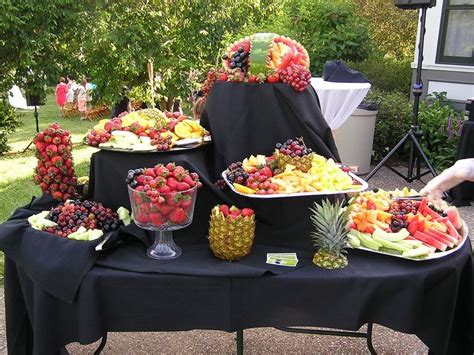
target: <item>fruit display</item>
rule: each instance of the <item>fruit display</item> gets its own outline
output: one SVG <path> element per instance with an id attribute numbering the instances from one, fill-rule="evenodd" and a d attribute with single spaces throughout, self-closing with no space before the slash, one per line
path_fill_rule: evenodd
<path id="1" fill-rule="evenodd" d="M 34 139 L 34 143 L 36 148 L 36 155 L 38 163 L 34 171 L 34 180 L 41 188 L 43 192 L 51 195 L 54 199 L 61 200 L 65 200 L 76 196 L 76 192 L 77 178 L 75 174 L 73 163 L 71 138 L 69 132 L 61 128 L 59 124 L 53 123 L 43 131 L 38 133 Z"/>
<path id="2" fill-rule="evenodd" d="M 199 179 L 198 173 L 190 172 L 181 166 L 169 163 L 165 165 L 159 164 L 152 168 L 142 168 L 129 171 L 125 181 L 129 187 L 129 194 L 135 223 L 139 226 L 146 229 L 169 228 L 175 226 L 182 226 L 191 223 L 192 219 L 197 191 L 202 185 Z"/>
<path id="3" fill-rule="evenodd" d="M 275 152 L 272 156 L 252 155 L 241 162 L 233 162 L 223 173 L 224 180 L 235 192 L 253 197 L 265 197 L 297 196 L 301 194 L 309 194 L 336 193 L 352 191 L 361 191 L 367 189 L 367 184 L 362 180 L 352 175 L 347 167 L 336 164 L 333 159 L 327 159 L 313 152 L 302 143 L 302 139 L 290 139 L 282 143 L 277 143 Z M 220 181 L 215 185 L 222 186 Z"/>
<path id="4" fill-rule="evenodd" d="M 45 231 L 54 234 L 59 237 L 80 240 L 93 240 L 101 237 L 104 233 L 116 230 L 123 224 L 127 225 L 132 221 L 128 210 L 121 206 L 115 213 L 109 208 L 105 208 L 102 204 L 94 201 L 84 200 L 69 200 L 60 204 L 49 211 L 44 211 L 29 217 L 28 220 L 32 228 Z"/>
<path id="5" fill-rule="evenodd" d="M 210 247 L 213 253 L 217 258 L 225 260 L 238 260 L 248 255 L 251 250 L 255 234 L 255 215 L 253 210 L 248 208 L 240 209 L 234 206 L 222 205 L 217 205 L 211 211 L 209 230 L 209 241 Z"/>
<path id="6" fill-rule="evenodd" d="M 410 197 L 418 195 L 417 191 L 405 189 L 390 192 L 382 190 L 364 192 L 351 199 L 350 203 L 351 213 L 348 225 L 349 231 L 349 243 L 354 247 L 362 247 L 367 249 L 409 258 L 422 259 L 428 259 L 455 249 L 465 241 L 463 224 L 457 209 L 453 206 L 449 206 L 444 202 L 430 203 L 426 197 L 420 198 Z"/>
<path id="7" fill-rule="evenodd" d="M 223 67 L 216 73 L 215 69 L 211 69 L 206 80 L 201 89 L 205 97 L 215 81 L 225 81 L 259 83 L 276 83 L 281 82 L 289 85 L 299 92 L 304 90 L 310 83 L 311 77 L 309 70 L 309 57 L 305 48 L 298 42 L 290 38 L 273 33 L 257 33 L 239 40 L 226 47 L 222 56 Z"/>
<path id="8" fill-rule="evenodd" d="M 209 133 L 197 122 L 188 118 L 189 117 L 176 112 L 172 113 L 168 112 L 164 113 L 157 109 L 145 109 L 129 113 L 125 112 L 114 118 L 101 120 L 92 130 L 88 132 L 85 138 L 85 142 L 89 145 L 98 147 L 104 149 L 132 151 L 168 151 L 179 145 L 200 144 Z"/>
<path id="9" fill-rule="evenodd" d="M 348 238 L 348 232 L 346 226 L 349 219 L 350 210 L 343 207 L 343 202 L 332 204 L 326 199 L 320 204 L 314 203 L 314 207 L 310 209 L 311 213 L 311 221 L 314 227 L 311 235 L 314 245 L 318 249 L 313 258 L 313 263 L 321 268 L 332 269 L 344 268 L 348 263 L 347 257 L 345 256 Z"/>

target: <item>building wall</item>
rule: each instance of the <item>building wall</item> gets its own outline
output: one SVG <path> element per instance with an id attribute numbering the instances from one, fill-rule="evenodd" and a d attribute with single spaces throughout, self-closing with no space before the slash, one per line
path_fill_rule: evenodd
<path id="1" fill-rule="evenodd" d="M 437 5 L 427 10 L 426 26 L 426 30 L 423 53 L 424 57 L 422 68 L 422 79 L 424 86 L 423 99 L 428 93 L 435 92 L 446 91 L 449 99 L 452 100 L 456 107 L 460 109 L 464 109 L 467 98 L 474 97 L 474 66 L 468 66 L 441 64 L 436 63 L 437 59 L 438 42 L 440 38 L 441 24 L 441 20 L 444 0 L 437 0 Z M 415 52 L 414 60 L 412 63 L 413 73 L 412 82 L 415 82 L 418 52 L 418 46 Z M 418 26 L 417 45 L 420 34 L 420 22 Z"/>

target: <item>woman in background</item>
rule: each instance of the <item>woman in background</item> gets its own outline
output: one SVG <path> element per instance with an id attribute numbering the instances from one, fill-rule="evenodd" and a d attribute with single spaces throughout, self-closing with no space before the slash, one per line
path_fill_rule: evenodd
<path id="1" fill-rule="evenodd" d="M 81 120 L 85 120 L 87 115 L 87 97 L 86 84 L 87 84 L 85 80 L 83 80 L 77 89 L 77 101 L 78 111 L 80 112 Z"/>
<path id="2" fill-rule="evenodd" d="M 67 98 L 66 96 L 67 107 L 70 108 L 73 106 L 75 96 L 75 92 L 77 88 L 77 85 L 72 75 L 70 74 L 68 75 L 67 76 Z"/>
<path id="3" fill-rule="evenodd" d="M 66 84 L 65 83 L 65 78 L 60 76 L 59 81 L 59 82 L 56 87 L 56 103 L 57 103 L 62 119 L 64 116 L 64 108 L 65 108 L 68 89 Z"/>

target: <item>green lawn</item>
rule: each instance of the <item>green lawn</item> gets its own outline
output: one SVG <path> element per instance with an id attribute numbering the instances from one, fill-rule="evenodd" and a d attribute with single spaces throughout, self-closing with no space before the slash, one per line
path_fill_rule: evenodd
<path id="1" fill-rule="evenodd" d="M 18 207 L 27 204 L 31 199 L 32 196 L 37 196 L 42 193 L 39 188 L 34 182 L 32 177 L 34 168 L 36 164 L 36 160 L 33 148 L 24 153 L 22 152 L 35 135 L 35 123 L 33 111 L 18 110 L 21 116 L 22 124 L 13 135 L 9 136 L 9 142 L 13 152 L 0 157 L 0 199 L 1 203 L 0 214 L 0 223 L 3 223 L 12 213 Z M 81 176 L 88 175 L 90 155 L 96 150 L 82 144 L 82 138 L 88 129 L 92 128 L 96 122 L 82 121 L 78 118 L 61 119 L 56 105 L 54 95 L 50 94 L 47 98 L 46 106 L 40 107 L 39 112 L 40 130 L 42 130 L 51 123 L 57 122 L 64 128 L 71 132 L 74 146 L 73 151 L 76 172 L 77 176 Z M 3 275 L 3 257 L 0 253 L 0 283 Z"/>

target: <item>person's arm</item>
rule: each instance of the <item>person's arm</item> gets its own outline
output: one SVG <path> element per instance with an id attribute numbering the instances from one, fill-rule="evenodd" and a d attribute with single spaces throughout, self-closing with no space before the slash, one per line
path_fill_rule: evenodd
<path id="1" fill-rule="evenodd" d="M 439 175 L 431 180 L 420 192 L 421 195 L 427 195 L 431 199 L 441 199 L 444 191 L 448 190 L 464 181 L 474 181 L 474 157 L 469 159 L 465 159 L 459 160 L 452 166 L 444 171 Z"/>

